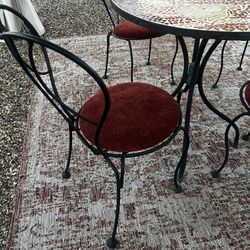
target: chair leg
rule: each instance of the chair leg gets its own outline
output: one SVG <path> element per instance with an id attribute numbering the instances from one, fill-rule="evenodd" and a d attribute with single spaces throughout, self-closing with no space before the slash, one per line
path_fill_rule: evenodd
<path id="1" fill-rule="evenodd" d="M 242 65 L 245 54 L 248 44 L 249 41 L 247 41 L 244 48 L 241 58 L 240 63 L 237 69 L 237 70 L 241 71 L 242 69 Z"/>
<path id="2" fill-rule="evenodd" d="M 108 78 L 107 73 L 108 68 L 109 54 L 110 40 L 110 38 L 112 34 L 112 32 L 109 32 L 107 36 L 107 45 L 106 56 L 106 60 L 105 71 L 103 77 L 103 79 L 107 79 Z"/>
<path id="3" fill-rule="evenodd" d="M 171 67 L 171 83 L 169 84 L 173 85 L 176 85 L 176 83 L 174 79 L 174 63 L 178 52 L 179 44 L 177 37 L 176 38 L 176 46 L 174 55 L 172 60 Z"/>
<path id="4" fill-rule="evenodd" d="M 224 55 L 225 47 L 227 43 L 227 41 L 225 41 L 222 48 L 221 55 L 221 62 L 219 74 L 216 81 L 215 82 L 212 86 L 213 89 L 216 89 L 218 87 L 218 83 L 220 79 L 222 73 L 224 62 Z"/>
<path id="5" fill-rule="evenodd" d="M 248 141 L 250 138 L 250 131 L 249 133 L 242 135 L 242 137 L 241 138 L 246 141 Z"/>
<path id="6" fill-rule="evenodd" d="M 184 136 L 182 152 L 182 155 L 180 160 L 177 165 L 174 176 L 174 192 L 179 193 L 181 193 L 183 190 L 182 186 L 178 183 L 178 182 L 182 181 L 186 166 L 187 160 L 188 151 L 189 145 L 189 136 L 185 128 L 181 127 L 182 132 L 183 130 Z"/>
<path id="7" fill-rule="evenodd" d="M 66 179 L 70 178 L 71 175 L 69 169 L 71 157 L 72 151 L 72 141 L 73 139 L 72 134 L 72 130 L 69 124 L 69 139 L 68 154 L 67 159 L 66 166 L 62 174 L 62 176 L 65 180 Z"/>
<path id="8" fill-rule="evenodd" d="M 146 65 L 151 65 L 150 58 L 151 58 L 151 54 L 152 42 L 152 38 L 150 38 L 149 41 L 149 46 L 148 59 Z"/>
<path id="9" fill-rule="evenodd" d="M 118 242 L 115 236 L 116 236 L 118 223 L 119 219 L 120 208 L 121 190 L 123 187 L 124 182 L 125 164 L 125 159 L 123 158 L 121 158 L 121 171 L 120 176 L 115 170 L 116 178 L 116 202 L 115 219 L 113 229 L 111 237 L 107 241 L 107 246 L 112 249 L 116 247 Z"/>
<path id="10" fill-rule="evenodd" d="M 131 60 L 131 82 L 133 82 L 133 55 L 131 42 L 132 41 L 128 40 L 129 47 Z"/>

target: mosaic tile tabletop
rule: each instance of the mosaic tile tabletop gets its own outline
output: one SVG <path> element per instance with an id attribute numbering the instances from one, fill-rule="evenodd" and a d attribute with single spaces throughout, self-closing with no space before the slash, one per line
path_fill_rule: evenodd
<path id="1" fill-rule="evenodd" d="M 122 11 L 126 18 L 131 18 L 136 17 L 141 20 L 135 19 L 133 20 L 142 24 L 143 24 L 143 20 L 157 28 L 172 33 L 178 32 L 182 35 L 186 35 L 188 29 L 192 36 L 211 36 L 212 39 L 216 35 L 220 35 L 223 39 L 225 35 L 227 39 L 250 39 L 250 0 L 112 0 L 113 5 L 118 12 Z"/>

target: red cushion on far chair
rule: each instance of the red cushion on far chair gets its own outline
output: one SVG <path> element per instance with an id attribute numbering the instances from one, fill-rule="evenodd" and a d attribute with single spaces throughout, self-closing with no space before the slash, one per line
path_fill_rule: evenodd
<path id="1" fill-rule="evenodd" d="M 249 82 L 245 90 L 245 99 L 249 107 L 250 107 L 250 84 Z"/>
<path id="2" fill-rule="evenodd" d="M 124 39 L 126 38 L 131 40 L 146 39 L 162 36 L 164 34 L 162 34 L 158 32 L 144 27 L 136 24 L 132 22 L 128 21 L 123 21 L 116 25 L 116 26 L 113 31 L 113 35 L 119 38 L 123 38 Z"/>
<path id="3" fill-rule="evenodd" d="M 171 95 L 162 89 L 149 84 L 132 82 L 134 83 L 128 83 L 118 84 L 109 88 L 108 89 L 111 101 L 111 106 L 106 120 L 101 130 L 100 137 L 100 144 L 103 149 L 119 152 L 129 152 L 141 150 L 148 148 L 160 143 L 171 135 L 179 125 L 181 112 L 178 104 Z M 101 116 L 104 108 L 104 98 L 102 92 L 98 92 L 85 103 L 81 110 L 82 115 L 94 121 L 99 122 Z M 83 134 L 91 143 L 95 144 L 95 139 L 96 127 L 80 118 L 80 128 Z"/>

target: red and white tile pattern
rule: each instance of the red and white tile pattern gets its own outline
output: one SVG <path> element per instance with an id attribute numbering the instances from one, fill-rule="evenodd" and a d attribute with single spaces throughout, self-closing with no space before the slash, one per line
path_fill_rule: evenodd
<path id="1" fill-rule="evenodd" d="M 232 32 L 250 32 L 250 4 L 249 0 L 112 0 L 113 4 L 127 13 L 153 23 L 165 26 L 170 26 L 182 29 L 209 31 Z"/>

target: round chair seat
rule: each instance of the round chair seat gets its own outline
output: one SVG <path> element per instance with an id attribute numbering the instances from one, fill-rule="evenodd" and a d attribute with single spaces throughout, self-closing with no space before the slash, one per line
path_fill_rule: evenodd
<path id="1" fill-rule="evenodd" d="M 249 83 L 246 88 L 245 91 L 245 98 L 246 102 L 250 108 L 250 83 Z"/>
<path id="2" fill-rule="evenodd" d="M 133 82 L 120 84 L 108 88 L 111 104 L 108 115 L 101 130 L 99 143 L 103 149 L 110 151 L 123 152 L 131 152 L 146 149 L 158 144 L 168 138 L 177 128 L 180 122 L 181 112 L 178 104 L 172 96 L 162 89 L 146 83 Z M 89 99 L 83 106 L 80 111 L 81 115 L 98 123 L 103 112 L 104 108 L 104 97 L 101 92 L 97 92 L 94 96 Z M 84 136 L 94 145 L 95 141 L 96 126 L 80 118 L 80 128 Z"/>
<path id="3" fill-rule="evenodd" d="M 148 39 L 158 37 L 164 35 L 158 32 L 144 27 L 136 24 L 132 22 L 128 21 L 123 21 L 116 25 L 116 26 L 113 30 L 113 35 L 119 38 L 134 40 L 143 39 Z"/>

